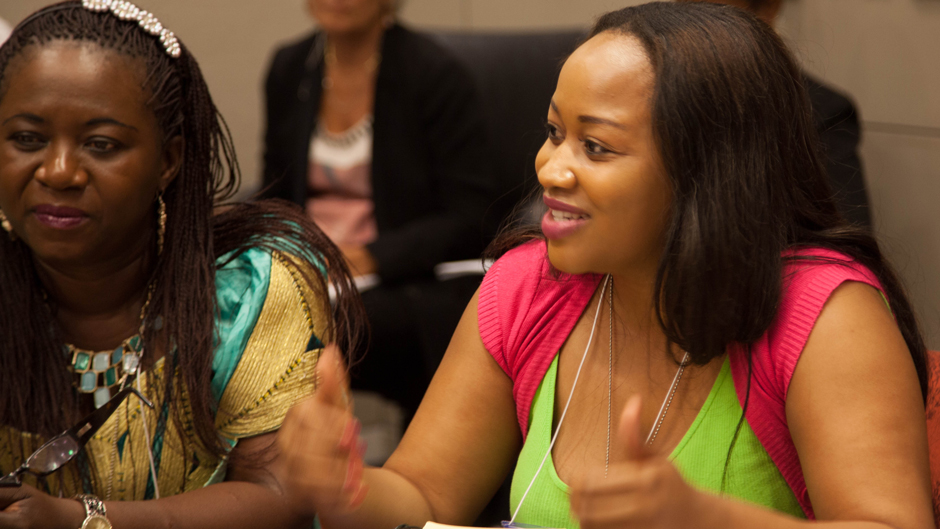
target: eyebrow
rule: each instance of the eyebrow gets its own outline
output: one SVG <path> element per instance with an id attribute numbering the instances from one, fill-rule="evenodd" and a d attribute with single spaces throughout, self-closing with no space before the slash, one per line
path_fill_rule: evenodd
<path id="1" fill-rule="evenodd" d="M 627 126 L 621 123 L 611 120 L 594 116 L 586 115 L 580 115 L 577 120 L 581 123 L 587 123 L 611 126 L 623 130 L 628 130 Z M 561 114 L 555 102 L 551 100 L 550 105 L 555 112 Z"/>
<path id="2" fill-rule="evenodd" d="M 87 121 L 85 125 L 89 127 L 93 126 L 107 124 L 114 125 L 130 129 L 134 131 L 139 131 L 136 127 L 121 122 L 112 118 L 97 118 Z"/>
<path id="3" fill-rule="evenodd" d="M 138 131 L 136 127 L 126 124 L 112 118 L 95 118 L 85 123 L 86 127 L 107 124 L 114 125 Z M 21 118 L 33 123 L 38 124 L 46 123 L 44 119 L 37 115 L 29 113 L 21 113 L 10 117 L 2 122 L 0 126 L 5 125 L 10 121 L 19 118 Z"/>
<path id="4" fill-rule="evenodd" d="M 45 122 L 45 120 L 37 115 L 29 113 L 22 113 L 11 116 L 9 119 L 4 120 L 0 126 L 5 125 L 9 122 L 17 118 L 21 118 L 34 123 L 40 124 Z"/>

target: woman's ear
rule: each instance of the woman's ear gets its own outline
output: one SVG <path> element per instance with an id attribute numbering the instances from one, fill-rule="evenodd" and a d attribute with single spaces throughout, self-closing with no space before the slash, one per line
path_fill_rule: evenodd
<path id="1" fill-rule="evenodd" d="M 165 143 L 162 158 L 162 167 L 159 185 L 159 190 L 164 191 L 177 176 L 181 168 L 185 151 L 185 140 L 180 134 L 172 138 Z"/>

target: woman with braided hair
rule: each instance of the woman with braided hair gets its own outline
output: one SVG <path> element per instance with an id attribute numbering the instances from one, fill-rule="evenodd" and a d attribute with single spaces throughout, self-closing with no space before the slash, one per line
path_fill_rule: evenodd
<path id="1" fill-rule="evenodd" d="M 196 61 L 183 44 L 152 15 L 120 0 L 71 0 L 43 8 L 20 23 L 0 50 L 0 291 L 0 476 L 12 472 L 0 485 L 0 528 L 23 527 L 302 527 L 311 521 L 287 510 L 272 468 L 271 439 L 290 405 L 315 389 L 313 371 L 325 342 L 333 341 L 350 351 L 355 345 L 361 309 L 339 250 L 299 211 L 278 201 L 231 205 L 221 212 L 214 208 L 237 188 L 239 173 L 229 134 L 212 101 Z M 22 486 L 14 471 L 47 441 L 98 409 L 112 412 L 80 449 L 63 454 L 63 469 L 43 477 L 24 476 Z M 152 409 L 135 397 L 119 400 L 131 386 L 154 405 Z M 339 292 L 332 310 L 326 294 L 329 285 Z"/>

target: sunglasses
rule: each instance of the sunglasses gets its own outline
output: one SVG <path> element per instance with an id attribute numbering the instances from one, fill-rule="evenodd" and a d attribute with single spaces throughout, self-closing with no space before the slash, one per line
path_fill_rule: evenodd
<path id="1" fill-rule="evenodd" d="M 127 385 L 99 408 L 87 416 L 74 426 L 49 440 L 29 456 L 19 468 L 6 476 L 0 479 L 0 487 L 17 487 L 21 486 L 20 476 L 24 473 L 28 472 L 38 477 L 46 476 L 56 471 L 72 460 L 116 410 L 129 394 L 133 393 L 148 407 L 153 408 L 152 402 L 147 399 L 136 389 Z"/>

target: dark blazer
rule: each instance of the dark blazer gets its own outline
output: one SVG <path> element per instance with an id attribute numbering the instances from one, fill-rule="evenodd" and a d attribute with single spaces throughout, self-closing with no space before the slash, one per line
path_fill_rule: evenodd
<path id="1" fill-rule="evenodd" d="M 431 39 L 395 24 L 384 33 L 375 94 L 371 174 L 378 238 L 367 247 L 377 261 L 380 275 L 386 282 L 431 275 L 434 265 L 445 261 L 478 257 L 499 219 L 484 220 L 497 188 L 488 168 L 486 129 L 474 82 L 462 66 Z M 307 198 L 308 157 L 311 135 L 315 129 L 322 93 L 323 36 L 316 32 L 301 41 L 277 50 L 266 80 L 267 123 L 263 171 L 266 196 L 282 198 L 303 205 Z"/>
<path id="2" fill-rule="evenodd" d="M 804 85 L 809 96 L 814 113 L 814 120 L 824 152 L 827 171 L 837 207 L 844 217 L 851 223 L 871 229 L 871 219 L 865 181 L 858 150 L 860 138 L 860 125 L 855 107 L 849 98 L 826 86 L 812 77 L 804 74 Z"/>

